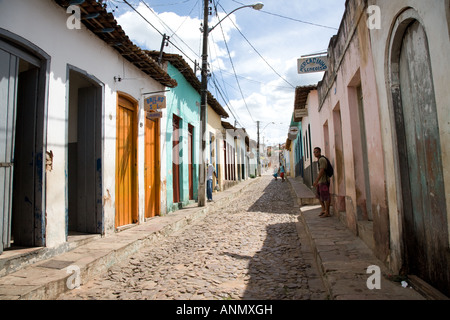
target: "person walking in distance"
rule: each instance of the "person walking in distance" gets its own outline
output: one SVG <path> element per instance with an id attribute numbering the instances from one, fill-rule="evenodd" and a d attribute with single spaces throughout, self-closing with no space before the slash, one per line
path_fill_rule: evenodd
<path id="1" fill-rule="evenodd" d="M 314 147 L 314 154 L 318 161 L 318 165 L 319 173 L 316 179 L 313 184 L 316 189 L 316 195 L 319 200 L 322 207 L 322 211 L 319 216 L 324 218 L 331 216 L 329 211 L 330 205 L 330 191 L 329 193 L 330 180 L 326 172 L 327 166 L 328 164 L 326 158 L 321 155 L 321 149 L 318 147 Z"/>
<path id="2" fill-rule="evenodd" d="M 207 167 L 207 201 L 210 202 L 212 201 L 213 182 L 213 174 L 217 180 L 217 175 L 214 167 L 210 162 Z"/>
<path id="3" fill-rule="evenodd" d="M 286 181 L 285 180 L 285 171 L 284 167 L 282 163 L 280 163 L 279 172 L 280 170 L 280 177 L 282 178 L 282 182 Z"/>

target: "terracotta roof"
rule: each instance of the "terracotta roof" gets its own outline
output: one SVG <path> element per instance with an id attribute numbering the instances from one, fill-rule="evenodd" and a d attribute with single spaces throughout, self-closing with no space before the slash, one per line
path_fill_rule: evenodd
<path id="1" fill-rule="evenodd" d="M 296 87 L 295 93 L 294 104 L 294 110 L 299 109 L 305 109 L 308 96 L 309 92 L 313 90 L 317 90 L 317 85 L 308 85 L 306 86 L 300 86 Z M 301 121 L 301 117 L 300 119 L 294 117 L 294 121 L 297 122 Z"/>
<path id="2" fill-rule="evenodd" d="M 317 90 L 317 85 L 309 85 L 307 86 L 300 86 L 296 87 L 295 94 L 294 110 L 295 109 L 304 109 L 306 104 L 307 99 L 309 92 L 313 90 Z"/>
<path id="3" fill-rule="evenodd" d="M 286 149 L 286 150 L 291 151 L 291 140 L 288 138 L 285 143 Z"/>
<path id="4" fill-rule="evenodd" d="M 227 122 L 223 121 L 222 120 L 221 124 L 223 128 L 228 129 L 236 129 L 234 126 Z"/>
<path id="5" fill-rule="evenodd" d="M 157 62 L 150 57 L 141 49 L 132 42 L 115 19 L 112 13 L 108 13 L 105 6 L 95 0 L 86 0 L 79 5 L 81 12 L 81 20 L 84 25 L 98 37 L 120 53 L 123 57 L 145 73 L 163 85 L 172 88 L 177 86 L 177 82 L 173 79 L 159 66 Z M 53 0 L 60 6 L 67 10 L 70 4 L 70 0 Z"/>
<path id="6" fill-rule="evenodd" d="M 163 53 L 162 60 L 170 62 L 173 66 L 179 70 L 179 71 L 197 92 L 201 95 L 201 83 L 190 66 L 181 55 L 177 54 Z M 224 118 L 228 118 L 229 116 L 227 112 L 223 108 L 218 101 L 214 97 L 208 90 L 207 95 L 207 99 L 208 103 L 213 109 L 217 114 Z M 160 53 L 159 51 L 153 51 L 145 51 L 149 56 L 156 60 L 158 60 Z"/>

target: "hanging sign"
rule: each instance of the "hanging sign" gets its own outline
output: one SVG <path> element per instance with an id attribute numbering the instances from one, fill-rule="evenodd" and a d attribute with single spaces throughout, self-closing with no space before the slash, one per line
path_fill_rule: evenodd
<path id="1" fill-rule="evenodd" d="M 148 97 L 144 99 L 144 110 L 147 111 L 154 111 L 166 108 L 166 97 L 162 95 L 156 95 L 154 96 Z"/>
<path id="2" fill-rule="evenodd" d="M 308 115 L 308 109 L 304 108 L 305 109 L 294 109 L 294 119 L 296 121 L 295 119 L 300 119 L 304 117 L 307 117 Z"/>
<path id="3" fill-rule="evenodd" d="M 328 68 L 328 61 L 327 56 L 320 56 L 316 57 L 302 58 L 298 59 L 298 73 L 301 74 L 318 72 L 322 72 L 327 70 Z"/>
<path id="4" fill-rule="evenodd" d="M 295 140 L 299 131 L 299 128 L 294 126 L 291 126 L 289 130 L 288 135 L 289 140 Z"/>

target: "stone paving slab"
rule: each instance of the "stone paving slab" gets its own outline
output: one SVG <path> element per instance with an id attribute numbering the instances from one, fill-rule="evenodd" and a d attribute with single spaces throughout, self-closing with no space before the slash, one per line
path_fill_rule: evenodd
<path id="1" fill-rule="evenodd" d="M 302 224 L 298 222 L 299 208 L 288 183 L 273 181 L 270 176 L 263 176 L 259 182 L 246 189 L 244 193 L 223 205 L 216 206 L 214 212 L 183 229 L 173 233 L 163 239 L 155 246 L 147 246 L 121 263 L 115 265 L 102 275 L 93 279 L 76 289 L 60 295 L 57 300 L 147 300 L 275 300 L 327 300 L 327 295 L 320 274 L 315 264 L 315 258 Z"/>
<path id="2" fill-rule="evenodd" d="M 213 197 L 215 202 L 209 203 L 204 207 L 199 207 L 196 203 L 179 210 L 166 216 L 159 216 L 149 220 L 144 223 L 103 238 L 95 239 L 60 255 L 30 265 L 0 278 L 0 300 L 16 300 L 20 299 L 39 300 L 44 299 L 49 300 L 57 298 L 60 294 L 67 291 L 67 281 L 75 274 L 67 271 L 70 266 L 75 266 L 79 268 L 80 278 L 83 283 L 105 271 L 145 246 L 149 245 L 159 239 L 166 237 L 204 217 L 217 205 L 226 203 L 243 192 L 247 187 L 260 180 L 257 178 L 244 181 L 222 192 L 215 193 Z"/>
<path id="3" fill-rule="evenodd" d="M 299 197 L 304 197 L 309 200 L 299 199 L 300 209 L 299 222 L 304 226 L 304 230 L 309 238 L 312 250 L 330 299 L 335 300 L 425 300 L 425 298 L 410 286 L 403 288 L 400 283 L 388 280 L 385 276 L 389 273 L 384 264 L 379 260 L 362 240 L 345 227 L 337 217 L 322 218 L 318 216 L 321 211 L 321 205 L 312 204 L 311 196 L 315 194 L 297 178 L 288 178 L 294 193 Z M 367 280 L 374 273 L 367 273 L 368 267 L 374 265 L 380 267 L 381 274 L 380 283 L 380 289 L 368 289 Z"/>
<path id="4" fill-rule="evenodd" d="M 389 273 L 383 263 L 378 259 L 374 255 L 364 242 L 359 238 L 351 233 L 335 216 L 324 218 L 319 217 L 321 206 L 301 206 L 299 220 L 303 223 L 309 236 L 318 265 L 330 298 L 334 300 L 426 300 L 423 296 L 409 286 L 404 289 L 400 283 L 390 281 L 385 276 Z M 381 272 L 380 283 L 380 289 L 369 289 L 366 282 L 373 273 L 367 273 L 368 267 L 373 265 L 378 266 Z"/>

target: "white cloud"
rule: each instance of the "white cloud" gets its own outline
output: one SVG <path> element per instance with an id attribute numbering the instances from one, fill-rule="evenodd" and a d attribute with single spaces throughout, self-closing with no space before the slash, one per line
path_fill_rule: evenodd
<path id="1" fill-rule="evenodd" d="M 261 121 L 261 129 L 265 127 L 263 134 L 272 143 L 285 142 L 293 110 L 295 89 L 290 86 L 314 84 L 322 79 L 323 73 L 301 75 L 297 74 L 297 60 L 302 55 L 313 53 L 327 49 L 330 39 L 337 31 L 279 17 L 262 12 L 257 12 L 250 9 L 243 9 L 231 15 L 221 22 L 209 35 L 209 46 L 208 59 L 215 78 L 231 102 L 223 102 L 210 83 L 209 89 L 228 112 L 228 104 L 237 116 L 238 120 L 246 129 L 252 139 L 256 140 L 256 120 Z M 200 62 L 202 35 L 200 29 L 203 19 L 185 16 L 189 11 L 178 6 L 163 7 L 177 12 L 154 13 L 140 2 L 136 9 L 160 31 L 169 35 L 176 46 L 190 57 L 185 60 L 193 67 L 192 59 Z M 265 6 L 262 10 L 304 21 L 335 27 L 339 26 L 344 7 L 345 0 L 297 1 L 264 0 Z M 151 27 L 136 12 L 128 10 L 116 18 L 129 37 L 141 47 L 151 50 L 160 50 L 162 36 Z M 221 5 L 226 6 L 225 10 L 230 13 L 237 3 L 222 1 Z M 172 53 L 182 54 L 175 46 L 170 45 L 163 50 Z M 238 87 L 229 56 L 230 55 L 239 80 Z M 220 20 L 216 17 L 212 17 L 208 26 L 213 26 Z M 252 48 L 236 29 L 235 24 L 255 49 Z M 230 117 L 227 121 L 235 122 L 229 111 Z M 219 12 L 220 19 L 226 14 Z M 229 53 L 225 46 L 225 40 L 228 46 Z M 171 30 L 164 26 L 162 20 Z M 269 124 L 276 121 L 277 125 Z M 259 55 L 264 56 L 265 62 Z M 242 98 L 241 90 L 246 101 Z M 278 76 L 271 67 L 277 71 Z"/>

